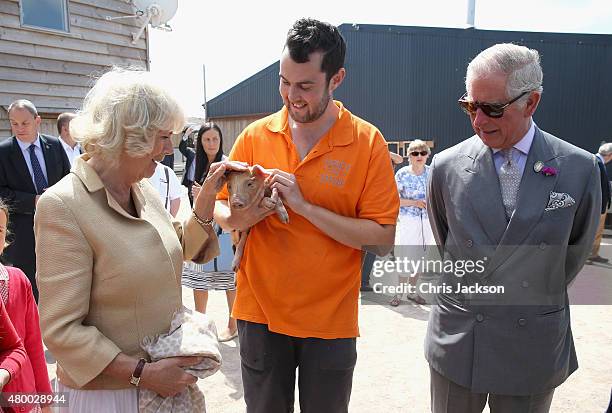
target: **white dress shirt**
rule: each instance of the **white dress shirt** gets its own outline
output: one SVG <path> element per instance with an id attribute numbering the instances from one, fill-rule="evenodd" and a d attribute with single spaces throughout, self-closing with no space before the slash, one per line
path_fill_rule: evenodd
<path id="1" fill-rule="evenodd" d="M 75 143 L 77 144 L 73 148 L 64 141 L 61 137 L 61 136 L 57 139 L 59 139 L 65 152 L 67 156 L 71 166 L 73 165 L 74 159 L 81 155 L 81 147 L 79 143 Z"/>
<path id="2" fill-rule="evenodd" d="M 529 151 L 535 135 L 535 123 L 531 120 L 531 125 L 527 132 L 522 139 L 512 147 L 517 150 L 513 152 L 513 162 L 518 162 L 519 169 L 522 177 L 524 171 Z M 504 161 L 504 156 L 500 149 L 492 149 L 493 153 L 493 158 L 498 176 Z"/>
<path id="3" fill-rule="evenodd" d="M 29 148 L 32 143 L 26 143 L 16 138 L 18 144 L 21 150 L 33 183 L 36 189 L 36 183 L 34 179 L 34 175 L 32 165 L 30 158 L 30 153 Z M 42 150 L 40 136 L 39 134 L 36 139 L 32 144 L 36 145 L 35 146 L 35 154 L 38 160 L 42 170 L 44 176 L 46 181 L 48 182 L 48 178 L 44 156 Z"/>

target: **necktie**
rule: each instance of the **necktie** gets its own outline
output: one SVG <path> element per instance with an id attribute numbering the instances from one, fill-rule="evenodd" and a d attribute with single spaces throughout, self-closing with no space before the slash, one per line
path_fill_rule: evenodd
<path id="1" fill-rule="evenodd" d="M 37 194 L 39 195 L 43 193 L 44 189 L 46 189 L 48 185 L 47 181 L 43 173 L 41 166 L 35 153 L 35 145 L 31 144 L 28 149 L 29 149 L 30 160 L 31 162 Z"/>
<path id="2" fill-rule="evenodd" d="M 520 185 L 521 175 L 518 163 L 514 161 L 512 154 L 514 149 L 510 148 L 508 149 L 503 149 L 502 152 L 504 157 L 504 161 L 500 169 L 499 178 L 503 203 L 505 210 L 507 219 L 510 219 L 516 207 L 518 191 Z"/>

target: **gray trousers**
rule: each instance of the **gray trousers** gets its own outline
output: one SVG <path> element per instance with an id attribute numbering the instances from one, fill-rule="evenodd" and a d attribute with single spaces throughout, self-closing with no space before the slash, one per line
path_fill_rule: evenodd
<path id="1" fill-rule="evenodd" d="M 488 402 L 491 413 L 548 413 L 550 408 L 554 392 L 554 389 L 548 392 L 540 394 L 525 396 L 518 396 L 502 395 L 487 393 L 474 393 L 469 389 L 461 386 L 447 379 L 430 366 L 430 377 L 431 409 L 432 413 L 481 413 Z"/>
<path id="2" fill-rule="evenodd" d="M 237 319 L 240 346 L 241 366 L 245 401 L 247 406 L 247 413 L 293 413 L 294 407 L 296 368 L 298 372 L 299 401 L 301 413 L 347 413 L 351 393 L 353 372 L 357 358 L 355 338 L 324 339 L 312 338 L 298 338 L 270 332 L 267 325 Z"/>

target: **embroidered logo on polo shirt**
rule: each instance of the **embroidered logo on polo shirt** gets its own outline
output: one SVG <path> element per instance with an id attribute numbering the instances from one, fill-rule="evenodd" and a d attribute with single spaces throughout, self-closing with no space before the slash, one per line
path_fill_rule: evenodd
<path id="1" fill-rule="evenodd" d="M 351 165 L 343 161 L 337 160 L 324 160 L 324 169 L 320 176 L 320 183 L 324 184 L 328 184 L 339 187 L 344 186 L 346 178 L 347 177 L 351 167 Z"/>

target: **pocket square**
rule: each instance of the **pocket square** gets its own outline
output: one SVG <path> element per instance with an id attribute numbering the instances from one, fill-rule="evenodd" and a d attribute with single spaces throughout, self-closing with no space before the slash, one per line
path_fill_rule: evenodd
<path id="1" fill-rule="evenodd" d="M 555 210 L 561 208 L 565 208 L 573 206 L 575 204 L 575 200 L 567 193 L 560 193 L 551 191 L 547 207 L 546 206 L 545 211 L 550 211 Z"/>

